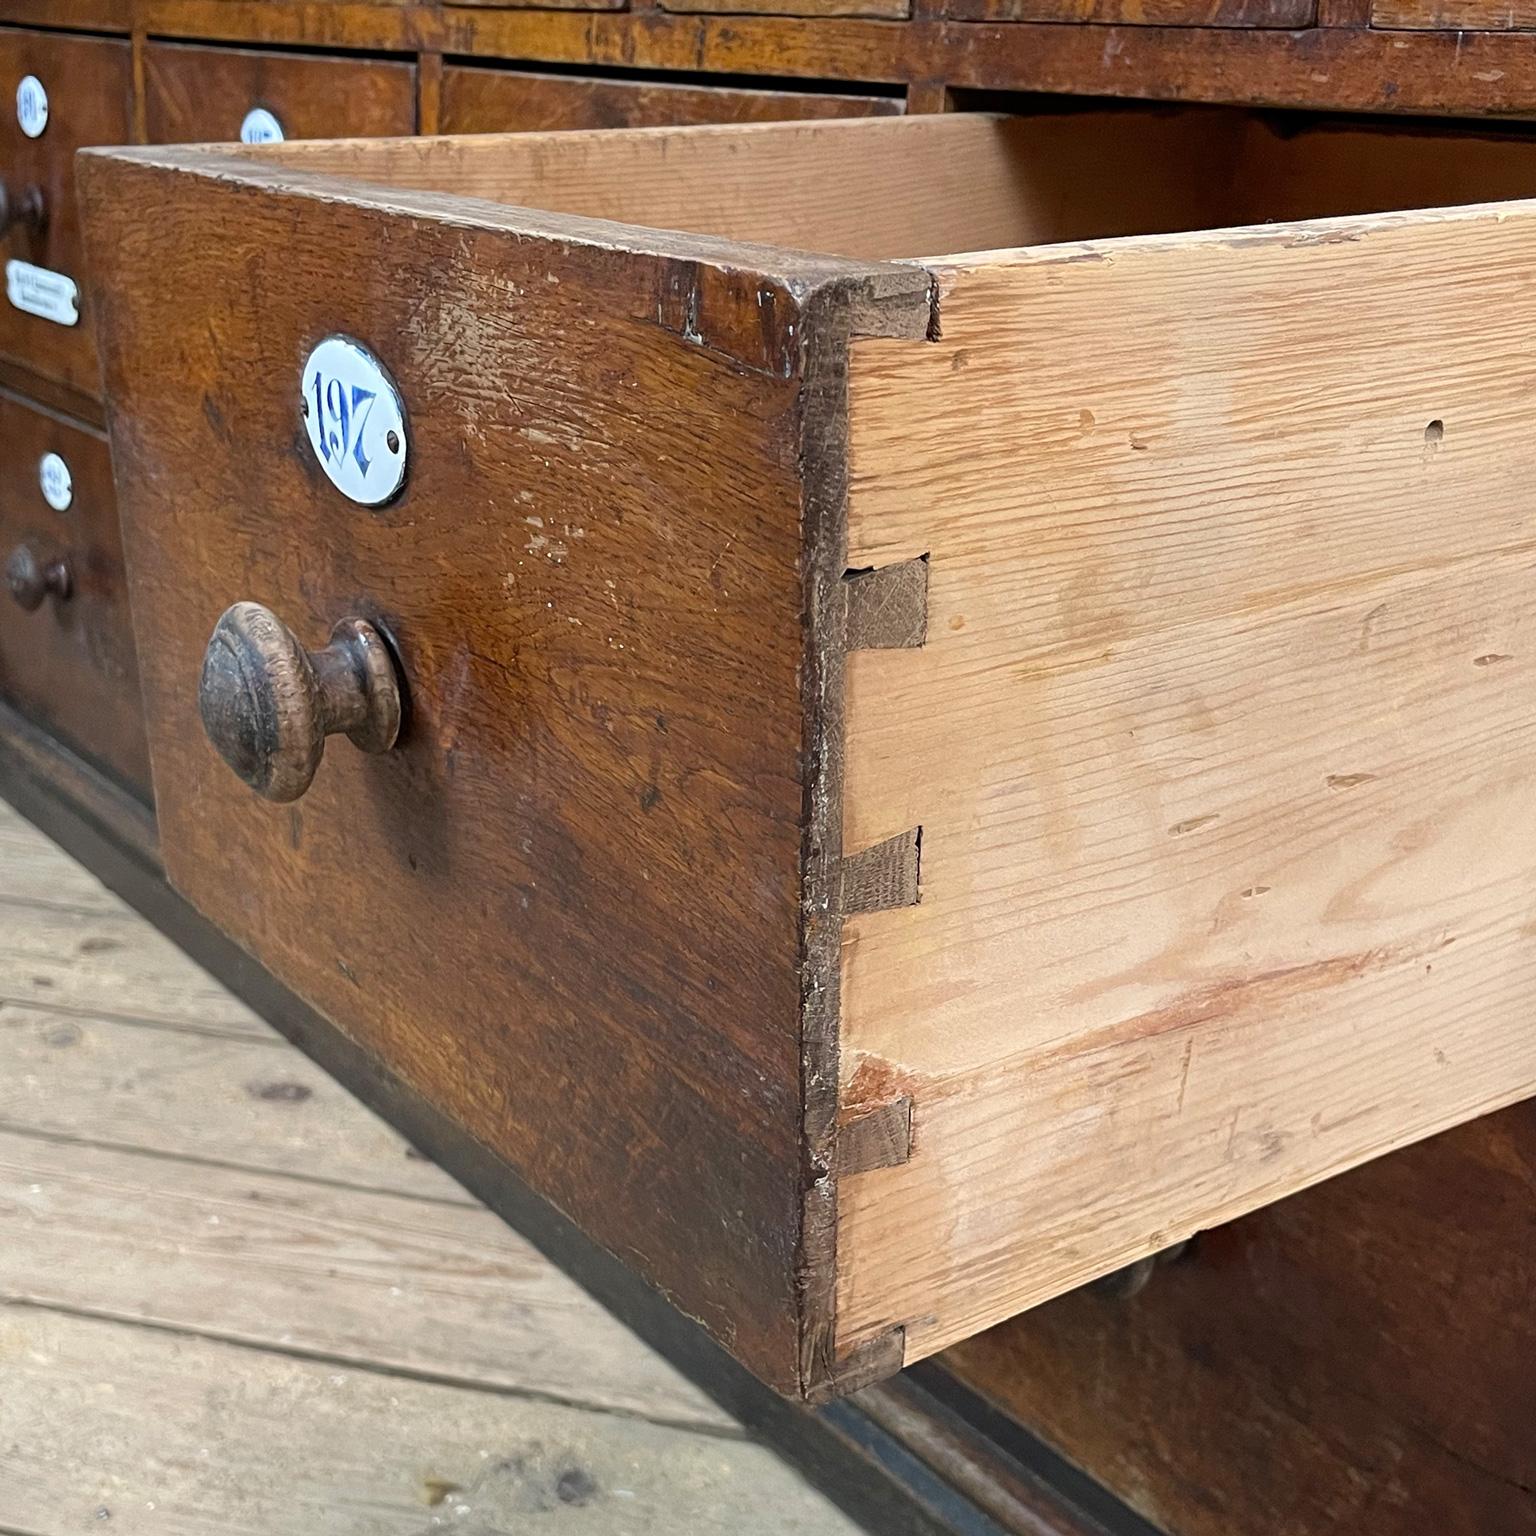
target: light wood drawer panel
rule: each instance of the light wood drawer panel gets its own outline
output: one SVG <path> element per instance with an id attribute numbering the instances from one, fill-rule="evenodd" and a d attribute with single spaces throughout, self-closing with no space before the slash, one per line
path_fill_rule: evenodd
<path id="1" fill-rule="evenodd" d="M 67 574 L 67 592 L 49 591 L 35 608 L 24 607 L 11 592 L 0 601 L 0 696 L 109 770 L 147 799 L 149 792 L 148 754 L 108 446 L 104 435 L 0 391 L 0 443 L 4 444 L 0 483 L 0 560 L 8 565 L 21 550 L 44 572 L 60 563 Z M 60 459 L 70 487 L 66 505 L 58 510 L 45 499 L 40 470 L 47 455 Z M 56 488 L 54 500 L 67 500 Z"/>
<path id="2" fill-rule="evenodd" d="M 627 79 L 557 75 L 454 65 L 443 70 L 441 126 L 443 133 L 464 133 L 652 126 L 895 115 L 903 109 L 900 99 L 884 96 L 729 88 Z"/>
<path id="3" fill-rule="evenodd" d="M 75 151 L 83 145 L 124 144 L 131 138 L 132 75 L 129 44 L 124 40 L 0 27 L 0 173 L 14 221 L 0 236 L 0 249 L 7 267 L 7 294 L 0 302 L 0 356 L 89 397 L 99 389 L 89 294 L 84 276 L 73 180 Z M 14 262 L 59 275 L 77 288 L 79 321 L 67 324 L 17 307 L 10 298 L 21 278 Z M 41 84 L 47 100 L 47 124 L 36 138 L 22 132 L 17 111 L 17 89 L 29 75 Z"/>
<path id="4" fill-rule="evenodd" d="M 165 856 L 173 879 L 217 922 L 787 1392 L 843 1391 L 1213 1224 L 1536 1090 L 1536 948 L 1527 915 L 1536 854 L 1536 619 L 1528 599 L 1536 457 L 1534 203 L 1536 166 L 1529 142 L 1322 124 L 1284 135 L 1243 113 L 1115 111 L 1006 119 L 967 115 L 88 156 L 93 253 L 111 279 L 103 346 L 139 612 L 158 615 L 144 665 Z M 214 620 L 235 599 L 264 603 L 315 648 L 349 615 L 383 630 L 409 705 L 399 745 L 371 755 L 333 738 L 304 797 L 283 807 L 254 798 L 201 738 L 196 685 Z M 310 449 L 305 409 L 343 455 L 355 440 L 339 395 L 300 401 L 305 358 L 336 331 L 374 348 L 403 397 L 409 465 L 401 494 L 370 511 L 339 494 Z M 248 777 L 311 741 L 274 721 L 356 721 L 338 662 L 317 663 L 339 692 L 313 717 L 281 702 L 294 665 L 250 659 L 244 684 L 216 665 L 213 719 Z"/>
<path id="5" fill-rule="evenodd" d="M 251 113 L 268 113 L 287 139 L 408 134 L 415 128 L 415 67 L 404 62 L 153 42 L 146 49 L 146 132 L 151 143 L 236 141 Z"/>

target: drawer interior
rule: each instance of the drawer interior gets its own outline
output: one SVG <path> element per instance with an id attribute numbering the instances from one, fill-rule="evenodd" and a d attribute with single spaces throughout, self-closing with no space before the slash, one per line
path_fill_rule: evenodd
<path id="1" fill-rule="evenodd" d="M 505 137 L 488 135 L 396 142 L 361 155 L 350 145 L 289 146 L 281 163 L 394 186 L 472 196 L 510 205 L 869 260 L 912 259 L 954 253 L 1496 201 L 1536 195 L 1536 138 L 1518 129 L 1483 134 L 1434 124 L 1323 119 L 1240 109 L 1135 107 L 1100 110 L 1050 110 L 1010 117 L 963 114 L 841 123 L 788 124 Z"/>

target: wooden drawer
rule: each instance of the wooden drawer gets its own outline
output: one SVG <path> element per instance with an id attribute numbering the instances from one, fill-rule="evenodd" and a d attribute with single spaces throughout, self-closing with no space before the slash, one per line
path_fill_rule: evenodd
<path id="1" fill-rule="evenodd" d="M 898 114 L 904 108 L 901 100 L 886 96 L 730 88 L 624 79 L 545 74 L 467 66 L 450 66 L 443 71 L 440 124 L 445 134 L 816 119 Z"/>
<path id="2" fill-rule="evenodd" d="M 1373 0 L 1370 11 L 1371 26 L 1387 29 L 1470 31 L 1509 31 L 1536 30 L 1536 0 Z"/>
<path id="3" fill-rule="evenodd" d="M 1237 28 L 1309 28 L 1317 22 L 1317 0 L 947 0 L 945 14 L 959 19 L 1027 22 Z M 1414 3 L 1414 0 L 1389 0 L 1389 3 Z"/>
<path id="4" fill-rule="evenodd" d="M 1526 1103 L 1453 1129 L 1199 1237 L 1191 1250 L 1162 1265 L 1132 1298 L 1094 1287 L 1057 1300 L 945 1353 L 942 1362 L 1164 1528 L 1184 1536 L 1231 1536 L 1236 1531 L 1318 1536 L 1369 1530 L 1373 1535 L 1527 1536 L 1536 1526 L 1531 1490 L 1536 1481 L 1536 1312 L 1521 1303 L 1536 1286 L 1530 1186 L 1536 1162 L 1536 1104 Z"/>
<path id="5" fill-rule="evenodd" d="M 73 177 L 73 155 L 81 145 L 126 143 L 131 137 L 132 74 L 128 41 L 0 27 L 0 175 L 9 208 L 8 224 L 0 238 L 6 266 L 6 297 L 0 304 L 0 357 L 90 397 L 99 391 L 89 294 L 85 290 Z M 29 79 L 41 87 L 41 98 L 29 87 L 27 113 L 22 112 L 17 94 Z M 46 99 L 46 120 L 35 137 L 23 130 L 22 117 L 35 129 L 41 120 L 38 109 Z"/>
<path id="6" fill-rule="evenodd" d="M 0 475 L 0 551 L 11 591 L 0 604 L 0 695 L 65 741 L 108 769 L 147 799 L 151 777 L 106 436 L 0 391 L 0 441 L 5 447 Z"/>
<path id="7" fill-rule="evenodd" d="M 300 138 L 410 134 L 416 123 L 415 66 L 406 62 L 152 42 L 145 51 L 147 137 L 160 143 L 272 139 L 276 132 L 289 139 Z"/>
<path id="8" fill-rule="evenodd" d="M 1011 119 L 957 116 L 84 156 L 91 248 L 111 295 L 102 330 L 167 867 L 182 890 L 244 945 L 784 1390 L 815 1396 L 848 1387 L 1341 1169 L 1536 1091 L 1536 942 L 1527 917 L 1536 850 L 1536 611 L 1527 599 L 1536 452 L 1535 205 L 1391 210 L 1536 192 L 1533 144 L 1328 128 L 1284 136 L 1238 114 L 1121 112 Z M 245 609 L 211 649 L 204 714 L 249 778 L 300 794 L 325 721 L 385 747 L 393 676 L 406 714 L 390 751 L 332 741 L 304 798 L 277 807 L 251 795 L 203 740 L 196 685 L 219 613 L 238 599 L 265 605 L 317 651 L 341 619 L 370 621 L 306 669 L 277 625 Z M 308 393 L 306 361 L 338 333 L 372 349 L 385 374 Z M 334 466 L 386 463 L 401 492 L 368 508 L 341 494 L 309 443 L 320 430 Z M 382 434 L 392 387 L 403 403 L 394 444 Z"/>

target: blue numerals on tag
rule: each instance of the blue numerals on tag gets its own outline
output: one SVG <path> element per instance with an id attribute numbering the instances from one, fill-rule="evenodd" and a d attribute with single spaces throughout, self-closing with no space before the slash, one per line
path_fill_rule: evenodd
<path id="1" fill-rule="evenodd" d="M 362 434 L 377 394 L 356 385 L 348 386 L 338 378 L 324 379 L 317 370 L 313 384 L 320 448 L 324 460 L 340 464 L 350 452 L 363 476 L 367 476 L 371 461 L 364 451 Z"/>

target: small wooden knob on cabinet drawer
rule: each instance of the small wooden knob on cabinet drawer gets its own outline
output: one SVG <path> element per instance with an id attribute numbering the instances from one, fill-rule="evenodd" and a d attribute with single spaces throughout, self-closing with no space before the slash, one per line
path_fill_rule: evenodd
<path id="1" fill-rule="evenodd" d="M 395 745 L 401 722 L 401 695 L 393 658 L 378 631 L 362 618 L 346 618 L 337 623 L 326 648 L 310 653 L 269 609 L 250 601 L 232 605 L 219 619 L 206 649 L 199 688 L 199 711 L 210 742 L 243 782 L 270 801 L 287 802 L 298 799 L 308 788 L 319 765 L 328 734 L 343 733 L 364 752 L 381 753 Z"/>
<path id="2" fill-rule="evenodd" d="M 63 601 L 70 596 L 73 584 L 68 563 L 62 558 L 49 561 L 40 560 L 30 547 L 22 544 L 12 552 L 6 563 L 6 578 L 12 598 L 25 612 L 35 611 L 50 594 Z"/>
<path id="3" fill-rule="evenodd" d="M 40 232 L 46 222 L 46 205 L 42 189 L 36 185 L 29 185 L 15 193 L 0 181 L 0 236 L 5 236 L 13 227 L 22 226 Z"/>

